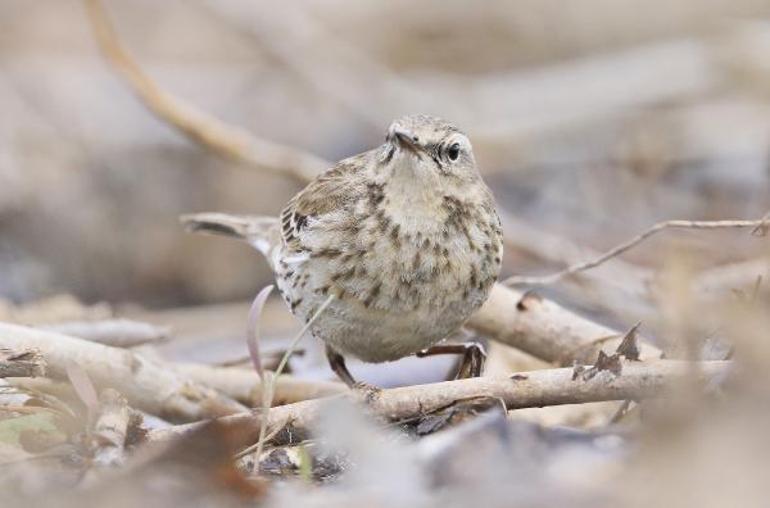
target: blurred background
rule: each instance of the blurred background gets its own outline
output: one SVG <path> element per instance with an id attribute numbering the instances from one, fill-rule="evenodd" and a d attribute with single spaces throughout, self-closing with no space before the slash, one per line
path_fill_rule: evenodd
<path id="1" fill-rule="evenodd" d="M 389 121 L 405 113 L 422 112 L 447 117 L 471 135 L 482 170 L 507 217 L 506 273 L 543 274 L 561 266 L 570 253 L 545 242 L 549 235 L 572 241 L 574 247 L 604 249 L 663 218 L 760 218 L 768 207 L 768 155 L 770 151 L 770 25 L 767 1 L 555 0 L 380 2 L 217 0 L 151 2 L 110 0 L 105 6 L 124 46 L 162 88 L 218 118 L 264 138 L 300 147 L 332 161 L 380 144 Z M 275 214 L 301 185 L 225 161 L 194 144 L 148 112 L 100 55 L 83 4 L 74 0 L 2 0 L 0 14 L 0 295 L 16 304 L 66 292 L 86 302 L 132 302 L 154 308 L 244 299 L 271 279 L 264 262 L 246 247 L 225 241 L 186 235 L 176 223 L 180 213 L 209 210 Z M 655 264 L 659 243 L 653 240 L 626 258 L 641 265 Z M 719 262 L 728 262 L 740 251 L 717 241 Z M 731 233 L 724 237 L 748 249 L 752 242 Z"/>

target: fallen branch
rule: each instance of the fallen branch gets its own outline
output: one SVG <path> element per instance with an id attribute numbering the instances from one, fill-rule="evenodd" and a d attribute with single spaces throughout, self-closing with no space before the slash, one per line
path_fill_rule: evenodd
<path id="1" fill-rule="evenodd" d="M 199 383 L 210 387 L 248 406 L 253 406 L 262 400 L 262 384 L 258 375 L 251 369 L 231 367 L 221 367 L 198 364 L 186 363 L 184 364 L 173 364 L 172 368 L 181 374 Z M 282 375 L 276 378 L 273 405 L 281 405 L 343 393 L 348 390 L 342 383 L 326 381 L 312 381 L 295 378 L 287 375 Z"/>
<path id="2" fill-rule="evenodd" d="M 45 361 L 37 349 L 19 348 L 17 350 L 0 348 L 0 378 L 13 377 L 32 377 L 43 376 L 45 372 Z"/>
<path id="3" fill-rule="evenodd" d="M 668 384 L 696 372 L 701 382 L 727 373 L 732 363 L 727 361 L 693 363 L 681 361 L 658 360 L 649 362 L 622 362 L 619 376 L 606 369 L 587 379 L 576 375 L 573 368 L 548 369 L 515 374 L 509 377 L 475 378 L 382 390 L 367 401 L 367 408 L 375 415 L 391 421 L 398 421 L 415 417 L 441 409 L 459 401 L 477 398 L 499 398 L 509 410 L 534 407 L 629 399 L 638 400 L 658 395 Z M 322 409 L 334 397 L 301 402 L 275 408 L 269 412 L 268 425 L 275 444 L 292 444 L 307 438 Z M 218 420 L 226 424 L 237 425 L 256 437 L 259 433 L 262 411 L 254 411 L 224 417 Z M 185 435 L 198 429 L 202 422 L 151 431 L 147 437 L 152 441 L 162 441 Z M 356 401 L 356 394 L 341 396 Z"/>
<path id="4" fill-rule="evenodd" d="M 54 332 L 114 347 L 128 348 L 150 343 L 162 342 L 168 338 L 169 332 L 168 327 L 161 327 L 147 323 L 125 319 L 109 319 L 94 321 L 73 321 L 41 326 L 40 329 Z"/>
<path id="5" fill-rule="evenodd" d="M 614 351 L 622 340 L 625 334 L 582 317 L 549 300 L 544 299 L 533 293 L 525 293 L 496 284 L 487 301 L 467 322 L 467 326 L 478 333 L 514 347 L 546 361 L 566 365 L 574 362 L 587 363 L 593 360 L 601 349 L 610 354 Z M 645 342 L 640 345 L 641 351 L 640 359 L 656 359 L 661 357 L 660 350 Z"/>
<path id="6" fill-rule="evenodd" d="M 651 236 L 661 231 L 669 229 L 692 229 L 703 230 L 745 228 L 752 228 L 752 234 L 757 235 L 762 234 L 768 226 L 768 217 L 757 220 L 729 220 L 707 221 L 672 220 L 657 223 L 645 231 L 603 253 L 597 258 L 588 261 L 575 264 L 551 275 L 538 277 L 518 276 L 511 276 L 502 283 L 510 286 L 517 285 L 546 285 L 554 283 L 566 277 L 598 266 L 638 245 Z"/>
<path id="7" fill-rule="evenodd" d="M 96 39 L 103 54 L 116 71 L 120 73 L 136 95 L 149 110 L 167 122 L 193 141 L 227 158 L 280 175 L 289 176 L 299 181 L 308 181 L 330 166 L 328 162 L 307 152 L 258 138 L 244 129 L 224 123 L 190 104 L 164 91 L 142 69 L 120 43 L 99 0 L 84 0 Z"/>
<path id="8" fill-rule="evenodd" d="M 246 407 L 212 389 L 205 387 L 129 350 L 114 348 L 55 333 L 22 326 L 0 323 L 0 347 L 15 349 L 33 348 L 39 350 L 48 365 L 48 376 L 57 379 L 66 379 L 67 366 L 74 363 L 80 366 L 99 389 L 110 387 L 120 391 L 128 400 L 131 406 L 172 421 L 193 421 L 243 411 Z"/>

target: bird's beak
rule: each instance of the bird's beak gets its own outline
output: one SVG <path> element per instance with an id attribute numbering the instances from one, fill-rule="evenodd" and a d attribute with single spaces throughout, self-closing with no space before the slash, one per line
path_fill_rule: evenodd
<path id="1" fill-rule="evenodd" d="M 391 129 L 391 135 L 393 142 L 401 148 L 413 154 L 418 157 L 420 157 L 420 148 L 415 139 L 415 136 L 409 131 L 400 127 L 396 127 Z"/>

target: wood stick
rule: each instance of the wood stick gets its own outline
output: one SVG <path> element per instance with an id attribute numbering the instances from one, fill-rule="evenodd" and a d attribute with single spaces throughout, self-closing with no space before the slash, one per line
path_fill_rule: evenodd
<path id="1" fill-rule="evenodd" d="M 150 343 L 157 343 L 166 340 L 170 332 L 169 328 L 127 319 L 107 319 L 95 321 L 71 321 L 41 326 L 40 329 L 51 331 L 114 347 L 128 348 Z"/>
<path id="2" fill-rule="evenodd" d="M 524 351 L 549 362 L 561 364 L 570 364 L 575 361 L 587 363 L 593 360 L 601 349 L 609 354 L 614 351 L 622 340 L 624 333 L 612 329 L 580 316 L 551 301 L 542 298 L 531 292 L 525 293 L 497 284 L 493 288 L 489 299 L 468 321 L 467 326 L 481 334 Z M 655 359 L 660 357 L 661 351 L 648 343 L 641 343 L 641 359 Z"/>
<path id="3" fill-rule="evenodd" d="M 114 348 L 59 334 L 23 326 L 0 323 L 0 346 L 17 350 L 31 348 L 38 349 L 48 365 L 48 375 L 56 379 L 66 379 L 67 364 L 76 363 L 84 370 L 99 389 L 110 387 L 122 392 L 132 406 L 171 421 L 191 421 L 220 416 L 246 410 L 246 407 L 212 389 L 205 387 L 129 350 Z"/>
<path id="4" fill-rule="evenodd" d="M 256 137 L 246 130 L 223 122 L 162 89 L 143 70 L 119 41 L 99 0 L 84 0 L 96 39 L 101 50 L 110 63 L 122 76 L 146 107 L 190 139 L 222 156 L 262 170 L 291 177 L 299 181 L 307 181 L 330 166 L 326 161 L 307 152 Z"/>
<path id="5" fill-rule="evenodd" d="M 524 408 L 615 400 L 642 399 L 658 395 L 666 386 L 696 372 L 701 382 L 728 372 L 732 362 L 722 361 L 697 363 L 668 360 L 657 360 L 648 362 L 622 362 L 619 375 L 605 369 L 590 378 L 576 376 L 573 368 L 550 369 L 520 373 L 508 377 L 476 378 L 382 390 L 372 395 L 365 405 L 374 415 L 394 421 L 416 417 L 450 405 L 457 401 L 483 397 L 501 398 L 508 410 Z M 305 401 L 271 409 L 269 416 L 269 432 L 275 432 L 274 444 L 290 444 L 306 438 L 325 404 L 340 397 L 353 401 L 361 398 L 355 393 L 349 395 Z M 259 430 L 262 412 L 256 410 L 220 418 L 221 423 L 235 424 L 256 436 Z M 148 438 L 152 441 L 162 441 L 185 435 L 199 428 L 202 423 L 196 423 L 151 431 Z"/>
<path id="6" fill-rule="evenodd" d="M 219 367 L 201 364 L 185 363 L 171 365 L 174 370 L 195 381 L 215 389 L 234 399 L 251 407 L 262 400 L 261 380 L 252 369 L 229 367 Z M 341 383 L 328 381 L 312 381 L 300 379 L 287 375 L 281 375 L 276 380 L 273 405 L 281 405 L 348 392 L 347 387 Z"/>

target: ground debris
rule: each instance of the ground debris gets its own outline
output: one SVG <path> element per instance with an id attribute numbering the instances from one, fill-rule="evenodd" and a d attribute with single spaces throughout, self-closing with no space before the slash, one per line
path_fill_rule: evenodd
<path id="1" fill-rule="evenodd" d="M 582 365 L 574 365 L 572 377 L 573 381 L 579 378 L 585 381 L 592 379 L 599 373 L 606 370 L 616 376 L 620 376 L 622 372 L 622 365 L 621 356 L 618 352 L 608 356 L 604 351 L 599 351 L 597 359 L 593 366 L 587 368 Z"/>
<path id="2" fill-rule="evenodd" d="M 489 397 L 487 398 L 476 398 L 468 400 L 459 400 L 446 407 L 441 408 L 400 423 L 401 428 L 408 433 L 418 436 L 425 436 L 462 423 L 494 408 L 504 407 L 500 399 Z"/>
<path id="3" fill-rule="evenodd" d="M 640 350 L 638 345 L 637 332 L 641 325 L 641 321 L 632 327 L 625 335 L 616 350 L 616 353 L 626 358 L 627 360 L 636 361 L 640 361 Z"/>

